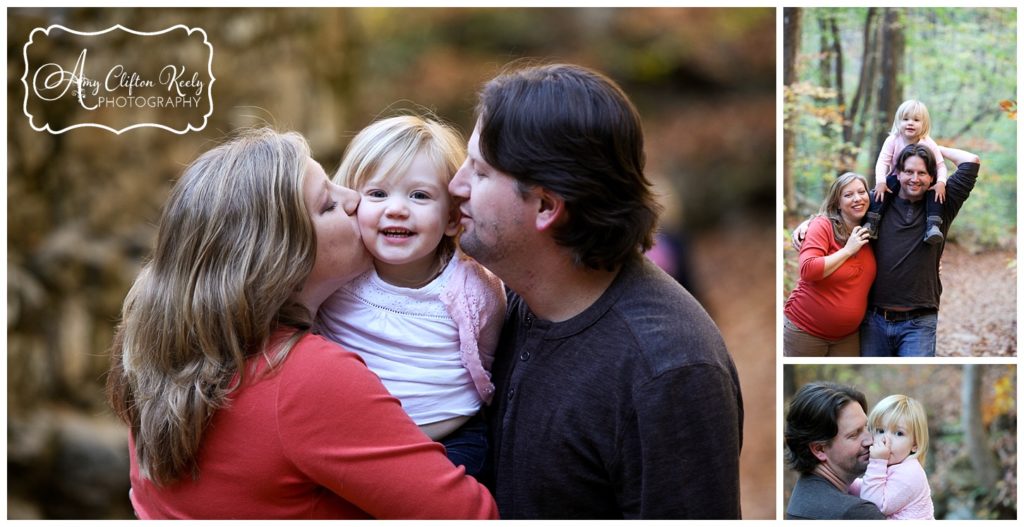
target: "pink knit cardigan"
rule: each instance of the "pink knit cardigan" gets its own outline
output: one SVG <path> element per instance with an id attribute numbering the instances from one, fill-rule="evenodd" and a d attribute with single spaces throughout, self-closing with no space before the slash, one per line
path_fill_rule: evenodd
<path id="1" fill-rule="evenodd" d="M 485 404 L 489 404 L 495 391 L 489 371 L 492 364 L 505 315 L 507 302 L 503 284 L 497 277 L 471 258 L 460 252 L 453 257 L 459 259 L 451 277 L 440 294 L 440 298 L 458 328 L 462 363 L 470 373 L 477 390 Z"/>

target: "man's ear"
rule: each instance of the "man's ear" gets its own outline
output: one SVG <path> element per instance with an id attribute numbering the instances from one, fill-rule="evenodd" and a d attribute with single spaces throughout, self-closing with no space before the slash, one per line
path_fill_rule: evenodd
<path id="1" fill-rule="evenodd" d="M 532 191 L 536 193 L 535 198 L 537 201 L 537 213 L 535 221 L 536 227 L 538 231 L 543 231 L 561 224 L 567 220 L 568 212 L 565 206 L 565 202 L 562 197 L 542 187 L 537 187 Z"/>
<path id="2" fill-rule="evenodd" d="M 809 444 L 808 447 L 815 458 L 822 462 L 827 461 L 827 456 L 825 450 L 827 445 L 824 442 L 816 441 Z"/>

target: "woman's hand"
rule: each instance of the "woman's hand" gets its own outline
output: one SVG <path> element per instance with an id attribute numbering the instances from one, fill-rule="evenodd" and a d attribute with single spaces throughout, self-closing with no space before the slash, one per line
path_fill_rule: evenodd
<path id="1" fill-rule="evenodd" d="M 870 232 L 866 229 L 860 226 L 855 226 L 850 235 L 844 248 L 851 257 L 858 253 L 861 248 L 868 243 L 870 236 Z"/>
<path id="2" fill-rule="evenodd" d="M 856 255 L 864 245 L 868 243 L 870 235 L 868 230 L 860 226 L 855 226 L 847 239 L 845 246 L 829 254 L 824 255 L 823 260 L 823 268 L 820 276 L 806 276 L 801 269 L 801 279 L 814 281 L 821 280 L 828 277 L 837 270 L 850 258 Z M 801 225 L 794 233 L 794 243 L 796 243 L 797 234 L 805 225 Z M 801 261 L 801 267 L 805 263 Z"/>

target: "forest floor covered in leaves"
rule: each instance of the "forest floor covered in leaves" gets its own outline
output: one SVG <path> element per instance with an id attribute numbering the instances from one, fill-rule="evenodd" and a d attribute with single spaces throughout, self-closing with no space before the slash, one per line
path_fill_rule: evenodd
<path id="1" fill-rule="evenodd" d="M 957 244 L 947 244 L 944 250 L 941 267 L 941 279 L 943 286 L 937 334 L 937 356 L 992 356 L 1007 357 L 1016 356 L 1017 321 L 1016 316 L 1016 267 L 1010 264 L 1015 261 L 1015 251 L 1001 250 L 990 250 L 973 254 Z"/>

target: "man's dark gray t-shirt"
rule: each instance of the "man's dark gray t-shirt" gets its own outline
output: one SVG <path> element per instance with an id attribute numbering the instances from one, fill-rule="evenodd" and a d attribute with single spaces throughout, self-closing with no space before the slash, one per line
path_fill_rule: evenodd
<path id="1" fill-rule="evenodd" d="M 926 212 L 924 200 L 913 202 L 894 196 L 891 206 L 883 217 L 879 226 L 878 239 L 874 246 L 874 253 L 877 265 L 877 275 L 869 295 L 869 305 L 877 307 L 903 307 L 919 309 L 938 309 L 942 288 L 938 268 L 945 243 L 931 245 L 923 242 L 923 238 Z M 944 235 L 948 235 L 950 226 L 975 185 L 980 165 L 975 163 L 961 163 L 947 182 L 941 229 Z"/>
<path id="2" fill-rule="evenodd" d="M 838 519 L 842 520 L 857 519 L 867 519 L 882 520 L 887 519 L 873 503 L 852 495 L 842 492 L 827 480 L 819 476 L 811 474 L 801 476 L 794 487 L 786 510 L 785 519 L 800 519 L 815 520 Z"/>
<path id="3" fill-rule="evenodd" d="M 647 259 L 639 257 L 626 264 L 603 296 L 578 316 L 559 324 L 535 319 L 521 298 L 510 292 L 508 314 L 492 371 L 497 392 L 487 412 L 495 478 L 489 482 L 503 518 L 740 518 L 739 460 L 743 414 L 737 372 L 716 326 L 693 296 Z"/>

